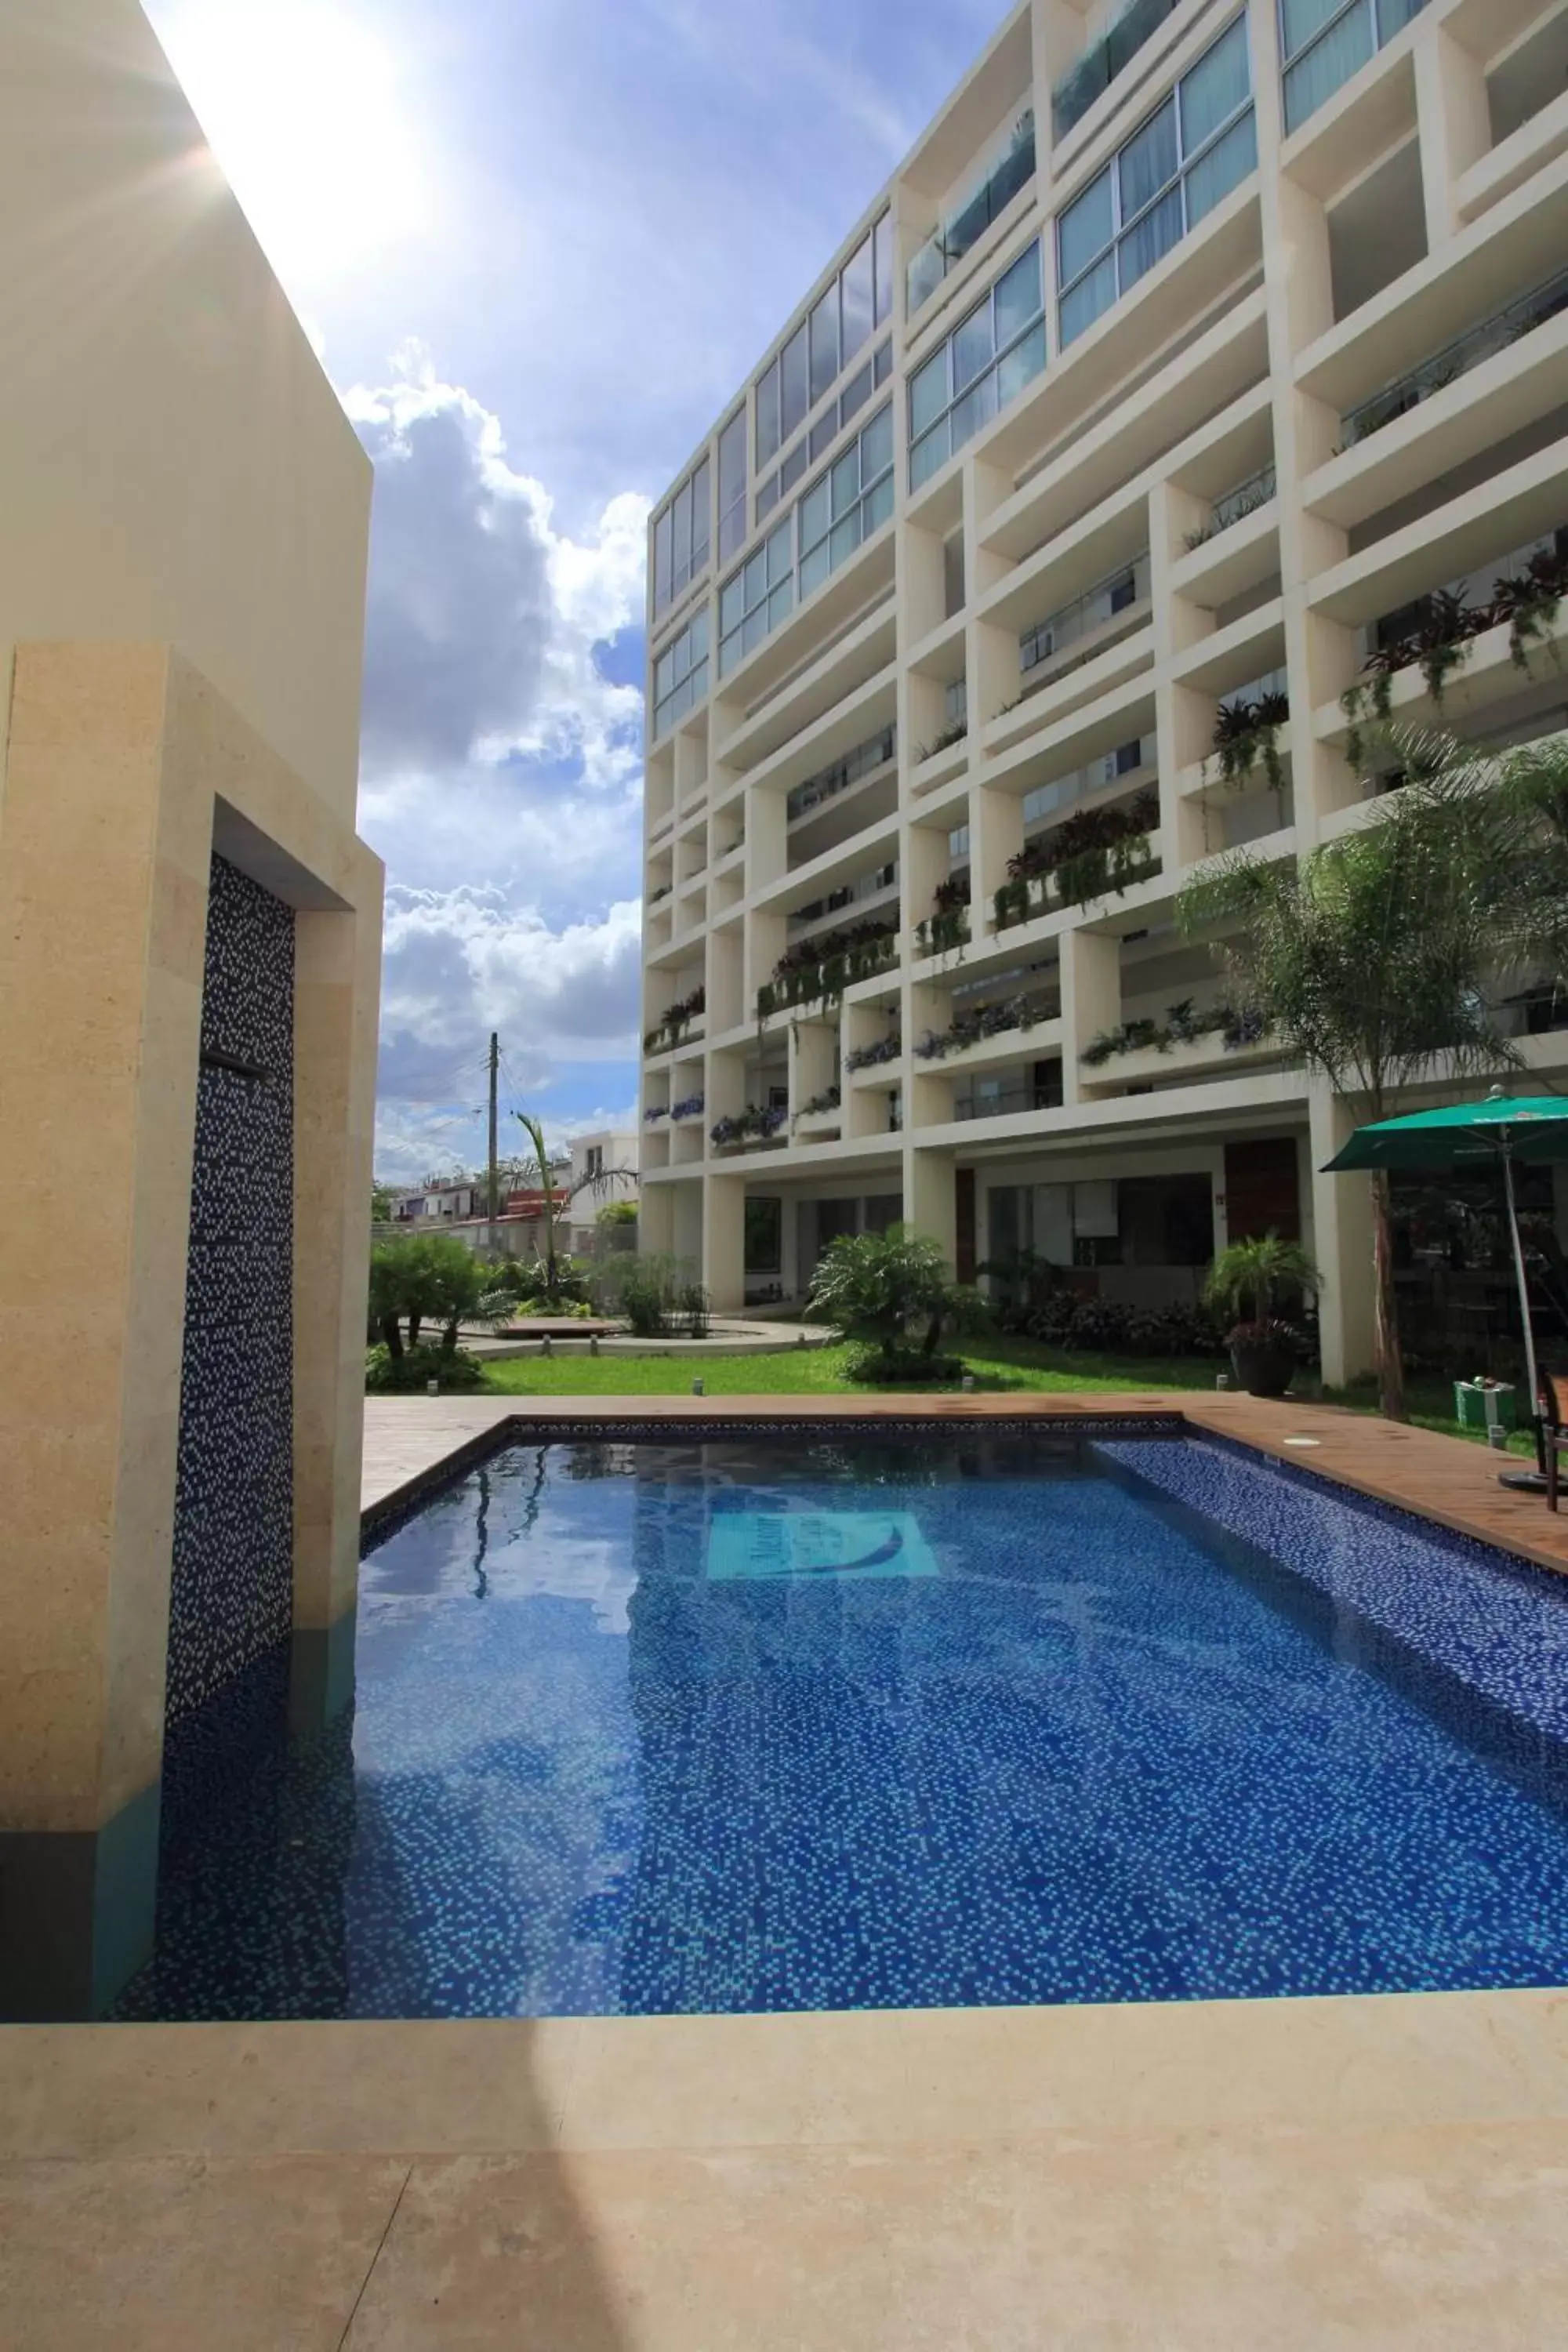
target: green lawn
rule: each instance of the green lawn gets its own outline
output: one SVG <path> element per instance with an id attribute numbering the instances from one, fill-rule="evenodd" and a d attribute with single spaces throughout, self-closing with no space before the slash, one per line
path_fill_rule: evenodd
<path id="1" fill-rule="evenodd" d="M 715 1353 L 680 1357 L 572 1357 L 515 1359 L 486 1367 L 489 1391 L 521 1396 L 593 1396 L 689 1394 L 693 1378 L 701 1375 L 708 1395 L 880 1394 L 846 1378 L 847 1349 L 829 1348 L 760 1356 Z M 1196 1359 L 1154 1360 L 1063 1352 L 1026 1340 L 990 1338 L 963 1349 L 979 1389 L 989 1392 L 1107 1392 L 1179 1389 L 1212 1390 L 1223 1362 Z M 1419 1426 L 1483 1443 L 1476 1433 L 1461 1431 L 1452 1416 L 1452 1384 L 1434 1379 L 1413 1379 L 1408 1386 L 1412 1419 Z M 1376 1411 L 1375 1389 L 1364 1381 L 1345 1391 L 1323 1391 L 1323 1401 L 1370 1412 Z M 1513 1451 L 1529 1451 L 1529 1437 L 1515 1434 Z M 1307 1383 L 1302 1395 L 1316 1394 L 1315 1383 Z"/>

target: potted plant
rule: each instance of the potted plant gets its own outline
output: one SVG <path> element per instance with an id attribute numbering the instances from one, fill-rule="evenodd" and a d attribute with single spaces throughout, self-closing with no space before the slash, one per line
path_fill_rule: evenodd
<path id="1" fill-rule="evenodd" d="M 1237 1383 L 1255 1397 L 1279 1398 L 1287 1393 L 1298 1360 L 1294 1328 L 1274 1312 L 1284 1297 L 1321 1288 L 1321 1276 L 1310 1257 L 1298 1243 L 1284 1241 L 1273 1231 L 1266 1235 L 1233 1243 L 1214 1262 L 1206 1289 L 1207 1301 L 1224 1316 L 1237 1318 L 1225 1336 Z"/>

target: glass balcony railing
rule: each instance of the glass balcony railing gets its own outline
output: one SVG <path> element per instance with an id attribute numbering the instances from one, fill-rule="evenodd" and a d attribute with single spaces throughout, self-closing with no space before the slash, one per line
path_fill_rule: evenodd
<path id="1" fill-rule="evenodd" d="M 1036 168 L 1035 115 L 1030 107 L 1018 117 L 1005 152 L 990 165 L 977 188 L 915 255 L 907 271 L 907 315 L 912 317 L 1034 174 Z"/>
<path id="2" fill-rule="evenodd" d="M 1055 89 L 1051 104 L 1055 138 L 1062 140 L 1117 78 L 1180 4 L 1180 0 L 1132 0 L 1131 4 Z"/>
<path id="3" fill-rule="evenodd" d="M 1563 271 L 1469 330 L 1349 414 L 1343 419 L 1344 446 L 1353 446 L 1568 309 L 1568 271 Z"/>
<path id="4" fill-rule="evenodd" d="M 1020 670 L 1026 675 L 1054 659 L 1078 640 L 1101 628 L 1118 614 L 1147 598 L 1150 593 L 1150 562 L 1147 550 L 1112 574 L 1020 635 Z"/>

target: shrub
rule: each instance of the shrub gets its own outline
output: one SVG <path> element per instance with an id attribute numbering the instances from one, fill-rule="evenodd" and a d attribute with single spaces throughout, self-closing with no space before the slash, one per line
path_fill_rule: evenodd
<path id="1" fill-rule="evenodd" d="M 989 1318 L 986 1304 L 976 1292 L 952 1281 L 940 1242 L 910 1226 L 897 1223 L 883 1233 L 838 1237 L 826 1250 L 814 1273 L 807 1305 L 807 1315 L 830 1324 L 848 1340 L 868 1349 L 883 1368 L 910 1353 L 907 1337 L 912 1326 L 925 1325 L 921 1355 L 935 1360 L 944 1328 L 971 1327 Z M 882 1371 L 867 1369 L 856 1377 L 882 1378 Z"/>
<path id="2" fill-rule="evenodd" d="M 437 1381 L 443 1393 L 468 1393 L 484 1387 L 484 1367 L 469 1351 L 426 1341 L 405 1349 L 395 1357 L 383 1343 L 367 1349 L 365 1384 L 367 1394 L 423 1393 L 431 1379 Z"/>
<path id="3" fill-rule="evenodd" d="M 899 1386 L 940 1384 L 958 1381 L 967 1370 L 962 1359 L 904 1346 L 892 1350 L 868 1349 L 851 1357 L 845 1365 L 845 1377 L 858 1383 Z"/>
<path id="4" fill-rule="evenodd" d="M 371 1250 L 368 1339 L 380 1341 L 393 1359 L 418 1347 L 424 1325 L 438 1325 L 448 1353 L 456 1349 L 459 1326 L 465 1322 L 491 1324 L 503 1320 L 510 1307 L 507 1297 L 497 1294 L 497 1271 L 451 1234 L 434 1234 L 377 1242 Z"/>

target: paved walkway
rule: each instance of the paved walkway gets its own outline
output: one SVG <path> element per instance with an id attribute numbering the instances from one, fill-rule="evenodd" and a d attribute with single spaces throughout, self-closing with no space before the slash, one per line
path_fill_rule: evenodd
<path id="1" fill-rule="evenodd" d="M 8 2352 L 1540 2352 L 1568 2338 L 1568 1999 L 1533 1991 L 1153 2007 L 457 2023 L 16 2029 L 0 2034 L 0 2341 Z"/>
<path id="2" fill-rule="evenodd" d="M 599 1354 L 648 1358 L 701 1358 L 718 1355 L 763 1356 L 830 1344 L 837 1335 L 827 1328 L 794 1321 L 757 1321 L 716 1318 L 706 1340 L 688 1338 L 639 1339 L 612 1327 L 599 1326 Z M 506 1334 L 466 1330 L 462 1344 L 476 1355 L 496 1360 L 514 1360 L 538 1353 L 541 1336 L 528 1331 L 526 1319 Z M 592 1353 L 590 1339 L 595 1325 L 550 1325 L 552 1354 L 558 1357 Z"/>

